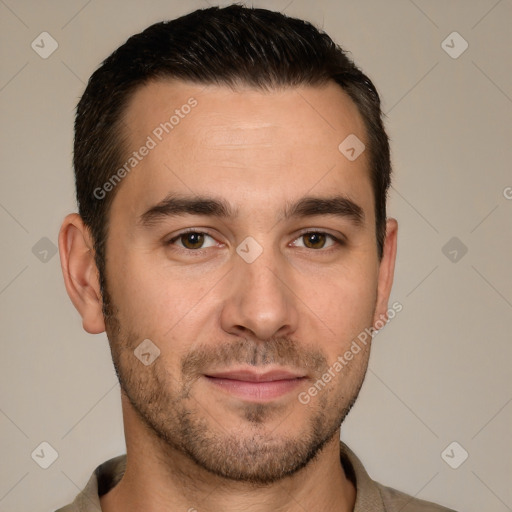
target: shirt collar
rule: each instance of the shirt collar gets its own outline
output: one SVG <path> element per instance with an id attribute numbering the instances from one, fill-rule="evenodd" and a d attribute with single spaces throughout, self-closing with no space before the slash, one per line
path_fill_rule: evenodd
<path id="1" fill-rule="evenodd" d="M 105 462 L 96 468 L 83 491 L 77 496 L 70 508 L 64 508 L 61 512 L 101 512 L 100 497 L 114 487 L 121 480 L 126 468 L 126 455 L 121 455 Z M 353 452 L 349 449 L 347 445 L 340 441 L 340 459 L 347 476 L 354 484 L 356 488 L 356 500 L 353 512 L 381 512 L 385 509 L 378 485 L 369 476 L 361 462 Z"/>

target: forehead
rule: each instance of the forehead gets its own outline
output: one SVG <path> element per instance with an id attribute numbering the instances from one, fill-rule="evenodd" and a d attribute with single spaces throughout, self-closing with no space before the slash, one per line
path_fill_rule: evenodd
<path id="1" fill-rule="evenodd" d="M 350 161 L 340 152 L 339 145 L 349 136 L 355 136 L 366 144 L 366 132 L 363 120 L 355 104 L 334 81 L 318 87 L 306 86 L 267 91 L 244 87 L 234 90 L 226 86 L 196 84 L 175 80 L 153 81 L 133 93 L 123 118 L 126 144 L 126 161 L 144 146 L 151 148 L 137 161 L 123 181 L 114 203 L 129 201 L 140 212 L 172 192 L 206 195 L 210 193 L 240 202 L 252 200 L 257 202 L 288 199 L 295 194 L 335 192 L 333 187 L 350 196 L 366 196 L 366 201 L 372 197 L 366 150 L 354 161 Z"/>
<path id="2" fill-rule="evenodd" d="M 129 127 L 129 140 L 136 145 L 138 139 L 155 131 L 158 139 L 158 127 L 168 121 L 172 126 L 173 138 L 178 140 L 200 136 L 208 138 L 209 142 L 238 144 L 251 135 L 253 143 L 273 142 L 275 135 L 284 135 L 287 139 L 292 131 L 301 132 L 302 138 L 309 137 L 312 143 L 336 133 L 335 141 L 349 129 L 365 138 L 364 122 L 355 104 L 340 86 L 333 82 L 320 86 L 288 87 L 266 91 L 245 86 L 241 86 L 235 90 L 227 86 L 197 84 L 178 80 L 152 81 L 136 90 L 128 103 L 124 116 L 125 126 Z M 188 130 L 174 130 L 186 117 Z M 198 103 L 192 109 L 188 108 L 191 103 Z M 324 145 L 328 144 L 329 140 L 324 140 Z"/>

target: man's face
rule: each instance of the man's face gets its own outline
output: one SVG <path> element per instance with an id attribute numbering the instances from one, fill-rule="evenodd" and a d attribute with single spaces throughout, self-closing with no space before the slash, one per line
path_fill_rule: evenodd
<path id="1" fill-rule="evenodd" d="M 334 362 L 348 350 L 354 338 L 373 323 L 377 312 L 379 262 L 376 249 L 374 203 L 366 152 L 350 162 L 337 147 L 351 133 L 366 142 L 364 124 L 354 104 L 337 85 L 289 89 L 265 93 L 250 89 L 234 92 L 228 88 L 159 81 L 145 86 L 132 97 L 124 119 L 128 136 L 126 160 L 143 145 L 153 146 L 121 182 L 111 208 L 107 248 L 106 278 L 113 315 L 106 327 L 121 386 L 137 416 L 166 447 L 185 455 L 209 471 L 233 479 L 264 483 L 298 471 L 334 436 L 357 395 L 367 367 L 369 347 L 364 348 L 339 372 L 331 370 Z M 217 201 L 226 205 L 226 215 L 217 215 L 219 208 L 205 207 L 176 213 L 175 205 L 161 203 L 170 198 Z M 154 361 L 145 366 L 133 352 L 147 338 L 161 351 Z M 307 197 L 328 200 L 341 197 L 341 203 L 309 203 L 304 215 L 294 214 L 292 205 Z M 334 375 L 305 405 L 299 398 L 330 370 Z M 159 125 L 168 121 L 177 108 L 182 113 L 167 134 Z M 198 102 L 193 108 L 182 108 L 192 97 Z M 153 354 L 151 347 L 141 359 L 151 361 Z M 351 202 L 360 207 L 359 218 Z"/>

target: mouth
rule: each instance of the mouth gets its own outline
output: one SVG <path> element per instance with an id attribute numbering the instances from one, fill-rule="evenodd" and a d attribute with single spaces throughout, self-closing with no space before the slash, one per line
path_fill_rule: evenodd
<path id="1" fill-rule="evenodd" d="M 307 376 L 299 372 L 282 369 L 278 369 L 262 372 L 246 369 L 237 369 L 223 372 L 214 372 L 204 375 L 207 381 L 216 388 L 230 395 L 249 401 L 263 402 L 276 399 L 289 393 L 301 385 L 307 380 Z"/>

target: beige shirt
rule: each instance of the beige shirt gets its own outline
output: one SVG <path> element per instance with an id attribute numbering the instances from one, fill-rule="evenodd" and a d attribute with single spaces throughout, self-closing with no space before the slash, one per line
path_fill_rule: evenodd
<path id="1" fill-rule="evenodd" d="M 409 496 L 401 492 L 382 485 L 372 480 L 357 457 L 344 443 L 340 442 L 341 450 L 341 462 L 347 476 L 356 486 L 356 500 L 353 512 L 456 512 L 450 509 L 422 500 Z M 105 494 L 120 481 L 124 473 L 126 465 L 126 455 L 121 455 L 102 464 L 95 470 L 83 491 L 79 493 L 72 503 L 55 512 L 101 512 L 99 496 Z"/>

